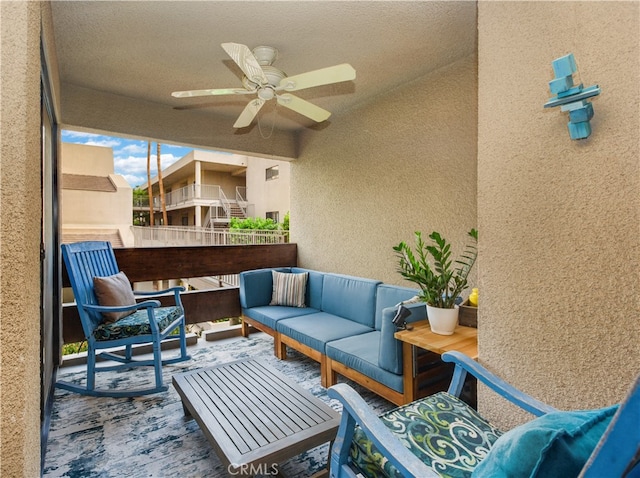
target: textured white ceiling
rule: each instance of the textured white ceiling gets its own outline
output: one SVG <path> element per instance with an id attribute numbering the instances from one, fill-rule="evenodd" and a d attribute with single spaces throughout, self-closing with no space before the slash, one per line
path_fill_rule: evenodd
<path id="1" fill-rule="evenodd" d="M 246 1 L 52 1 L 52 11 L 56 50 L 62 85 L 67 84 L 217 117 L 233 123 L 251 97 L 247 96 L 229 96 L 177 99 L 170 96 L 171 91 L 240 86 L 241 72 L 220 47 L 221 42 L 243 43 L 252 48 L 259 45 L 273 46 L 279 50 L 279 58 L 274 65 L 290 75 L 347 62 L 356 69 L 357 80 L 295 92 L 300 96 L 336 114 L 340 114 L 425 74 L 473 53 L 476 48 L 476 2 L 450 1 L 377 2 L 363 1 L 264 1 L 260 2 Z M 311 122 L 293 112 L 279 108 L 277 128 L 293 130 L 310 126 Z"/>

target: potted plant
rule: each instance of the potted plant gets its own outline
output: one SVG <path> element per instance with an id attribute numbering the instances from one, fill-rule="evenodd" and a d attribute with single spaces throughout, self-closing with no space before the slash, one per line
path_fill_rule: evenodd
<path id="1" fill-rule="evenodd" d="M 433 332 L 444 335 L 451 335 L 457 324 L 458 316 L 458 309 L 456 302 L 461 293 L 467 286 L 467 277 L 475 262 L 477 255 L 477 250 L 476 246 L 478 235 L 477 229 L 471 229 L 468 234 L 474 240 L 474 244 L 466 246 L 460 257 L 456 261 L 452 259 L 451 245 L 436 230 L 429 235 L 430 243 L 424 242 L 421 232 L 415 232 L 415 252 L 404 241 L 393 248 L 399 260 L 398 272 L 406 279 L 418 285 L 421 290 L 419 298 L 427 304 L 427 315 Z"/>

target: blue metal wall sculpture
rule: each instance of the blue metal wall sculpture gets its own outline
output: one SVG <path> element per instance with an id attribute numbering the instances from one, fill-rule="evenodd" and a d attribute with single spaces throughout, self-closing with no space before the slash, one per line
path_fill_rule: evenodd
<path id="1" fill-rule="evenodd" d="M 549 82 L 550 91 L 554 96 L 543 106 L 546 108 L 560 106 L 562 112 L 569 112 L 569 119 L 568 128 L 571 139 L 584 139 L 589 137 L 591 133 L 591 126 L 590 121 L 594 114 L 593 106 L 587 99 L 600 94 L 600 89 L 597 84 L 583 89 L 583 84 L 574 85 L 573 74 L 578 70 L 572 53 L 557 59 L 552 62 L 555 78 Z"/>

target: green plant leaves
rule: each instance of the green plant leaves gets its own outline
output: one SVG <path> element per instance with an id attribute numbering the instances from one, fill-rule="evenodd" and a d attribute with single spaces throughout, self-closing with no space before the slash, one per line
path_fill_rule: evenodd
<path id="1" fill-rule="evenodd" d="M 431 306 L 443 308 L 453 308 L 457 298 L 467 286 L 467 277 L 474 264 L 477 257 L 477 249 L 475 245 L 467 245 L 458 259 L 452 260 L 451 245 L 438 232 L 434 231 L 428 236 L 431 241 L 430 245 L 424 242 L 421 232 L 415 231 L 415 252 L 404 241 L 393 247 L 398 259 L 398 272 L 406 279 L 418 285 L 421 290 L 420 298 Z M 468 234 L 477 243 L 478 234 L 477 229 L 471 229 Z M 453 264 L 458 264 L 454 269 Z"/>

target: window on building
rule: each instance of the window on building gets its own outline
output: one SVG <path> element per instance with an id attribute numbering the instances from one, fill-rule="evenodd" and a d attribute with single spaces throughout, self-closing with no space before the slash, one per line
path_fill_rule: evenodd
<path id="1" fill-rule="evenodd" d="M 273 211 L 271 212 L 266 212 L 266 219 L 271 219 L 276 223 L 280 222 L 279 221 L 279 212 L 277 211 Z"/>
<path id="2" fill-rule="evenodd" d="M 188 216 L 182 216 L 182 226 L 187 226 L 189 225 Z"/>
<path id="3" fill-rule="evenodd" d="M 279 168 L 278 166 L 274 166 L 266 169 L 266 174 L 265 178 L 267 181 L 277 179 L 279 176 Z"/>

